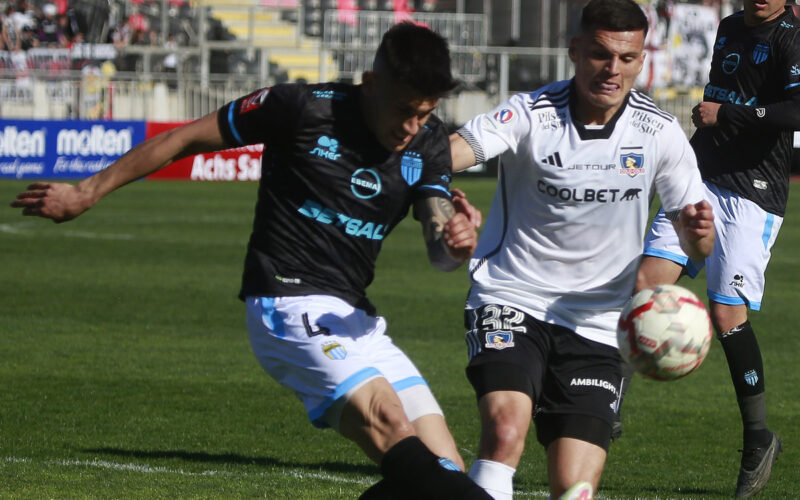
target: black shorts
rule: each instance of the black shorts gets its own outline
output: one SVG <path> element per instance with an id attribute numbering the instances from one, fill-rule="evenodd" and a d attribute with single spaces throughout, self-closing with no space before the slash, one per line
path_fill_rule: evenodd
<path id="1" fill-rule="evenodd" d="M 466 337 L 470 359 L 466 374 L 479 398 L 489 392 L 501 390 L 522 392 L 530 396 L 535 405 L 534 412 L 538 440 L 545 448 L 558 437 L 570 437 L 587 441 L 608 449 L 612 426 L 620 405 L 620 389 L 622 378 L 621 359 L 616 348 L 586 339 L 568 328 L 540 321 L 510 306 L 490 304 L 475 310 L 465 310 Z"/>

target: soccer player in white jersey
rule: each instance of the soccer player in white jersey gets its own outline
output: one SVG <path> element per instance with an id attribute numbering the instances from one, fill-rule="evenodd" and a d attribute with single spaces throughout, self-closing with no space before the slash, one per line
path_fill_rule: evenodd
<path id="1" fill-rule="evenodd" d="M 572 80 L 552 83 L 533 92 L 517 95 L 488 113 L 475 117 L 450 138 L 455 171 L 501 154 L 498 186 L 486 225 L 470 264 L 471 285 L 465 314 L 470 361 L 466 372 L 477 394 L 482 425 L 478 457 L 468 473 L 496 499 L 512 499 L 512 479 L 521 456 L 532 415 L 539 441 L 546 449 L 551 498 L 557 498 L 574 485 L 587 482 L 596 490 L 603 470 L 623 379 L 615 332 L 620 310 L 634 288 L 652 196 L 657 192 L 671 216 L 685 252 L 701 257 L 709 254 L 714 243 L 713 214 L 704 196 L 695 156 L 676 118 L 657 108 L 649 98 L 631 88 L 644 62 L 643 48 L 648 22 L 634 0 L 592 0 L 583 8 L 580 34 L 571 40 L 568 52 L 576 70 Z"/>

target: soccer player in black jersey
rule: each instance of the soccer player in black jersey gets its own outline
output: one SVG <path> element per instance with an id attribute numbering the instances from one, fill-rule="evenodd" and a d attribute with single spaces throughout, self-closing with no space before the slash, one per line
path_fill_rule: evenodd
<path id="1" fill-rule="evenodd" d="M 263 142 L 262 174 L 240 296 L 245 302 L 252 350 L 267 373 L 302 399 L 311 422 L 318 427 L 332 427 L 362 448 L 380 467 L 385 479 L 364 494 L 371 498 L 395 495 L 405 498 L 491 498 L 462 472 L 464 465 L 435 398 L 417 369 L 385 333 L 386 325 L 365 295 L 382 241 L 411 208 L 422 226 L 430 260 L 440 270 L 453 270 L 470 257 L 476 245 L 480 213 L 455 189 L 452 196 L 449 187 L 452 168 L 446 126 L 433 113 L 441 96 L 454 87 L 447 42 L 429 29 L 403 22 L 385 33 L 371 69 L 363 74 L 363 84 L 280 85 L 245 96 L 196 121 L 157 136 L 137 146 L 104 171 L 75 184 L 35 183 L 12 203 L 26 214 L 63 222 L 78 216 L 113 190 L 191 154 Z"/>
<path id="2" fill-rule="evenodd" d="M 742 498 L 754 496 L 765 486 L 782 447 L 781 439 L 767 428 L 763 360 L 746 309 L 760 310 L 764 286 L 764 273 L 785 212 L 791 166 L 793 130 L 800 130 L 800 22 L 782 0 L 745 0 L 742 11 L 723 19 L 719 25 L 708 83 L 705 88 L 703 101 L 693 109 L 692 120 L 697 129 L 691 140 L 706 187 L 706 193 L 714 208 L 718 239 L 713 252 L 705 261 L 691 261 L 674 246 L 674 235 L 659 213 L 647 241 L 637 285 L 638 290 L 654 284 L 675 282 L 683 272 L 693 276 L 706 265 L 711 317 L 727 359 L 743 423 L 743 453 L 735 495 Z"/>

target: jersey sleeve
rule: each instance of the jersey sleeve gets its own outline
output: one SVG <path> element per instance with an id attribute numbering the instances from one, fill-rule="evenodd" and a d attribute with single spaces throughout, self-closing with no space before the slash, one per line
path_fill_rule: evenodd
<path id="1" fill-rule="evenodd" d="M 413 172 L 414 164 L 418 161 L 417 157 L 422 157 L 422 172 L 420 180 L 413 189 L 412 198 L 416 200 L 431 197 L 443 197 L 450 198 L 450 184 L 452 176 L 452 161 L 450 151 L 449 140 L 443 125 L 439 125 L 428 130 L 431 136 L 423 156 L 412 152 L 407 152 L 402 156 L 401 167 L 405 178 Z"/>
<path id="2" fill-rule="evenodd" d="M 221 134 L 228 144 L 232 146 L 243 146 L 255 144 L 277 144 L 286 143 L 295 129 L 297 117 L 302 106 L 302 92 L 298 85 L 277 85 L 271 88 L 264 88 L 245 96 L 239 98 L 223 106 L 218 112 L 217 118 Z"/>
<path id="3" fill-rule="evenodd" d="M 673 121 L 671 126 L 665 129 L 666 137 L 659 143 L 660 153 L 655 181 L 657 191 L 664 209 L 668 216 L 675 215 L 683 207 L 688 204 L 694 204 L 704 199 L 704 190 L 694 151 L 677 121 Z"/>
<path id="4" fill-rule="evenodd" d="M 529 118 L 527 94 L 519 94 L 487 113 L 476 116 L 457 131 L 473 149 L 478 164 L 497 156 L 509 150 L 516 151 L 519 144 L 529 137 L 531 129 L 531 123 Z"/>

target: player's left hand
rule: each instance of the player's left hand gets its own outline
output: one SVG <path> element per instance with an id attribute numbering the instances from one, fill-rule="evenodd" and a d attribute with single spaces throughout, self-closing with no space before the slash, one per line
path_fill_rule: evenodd
<path id="1" fill-rule="evenodd" d="M 697 105 L 692 110 L 692 121 L 695 127 L 699 128 L 711 126 L 716 126 L 718 123 L 718 112 L 721 104 L 712 102 L 703 101 Z"/>

